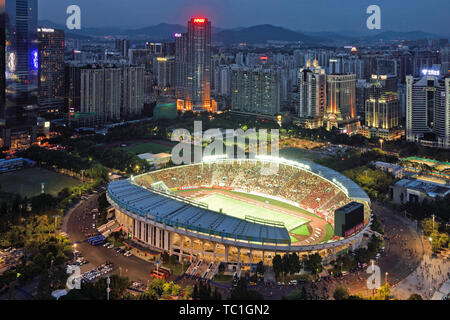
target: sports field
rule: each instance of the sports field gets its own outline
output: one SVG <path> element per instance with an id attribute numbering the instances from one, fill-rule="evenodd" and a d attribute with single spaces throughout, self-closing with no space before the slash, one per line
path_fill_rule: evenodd
<path id="1" fill-rule="evenodd" d="M 165 145 L 152 142 L 140 142 L 142 143 L 137 143 L 132 145 L 125 148 L 126 150 L 136 154 L 151 153 L 155 154 L 160 153 L 171 153 L 172 147 L 170 146 Z"/>
<path id="2" fill-rule="evenodd" d="M 232 216 L 243 219 L 247 216 L 250 216 L 262 219 L 280 222 L 283 222 L 289 231 L 293 230 L 293 233 L 300 235 L 310 235 L 306 225 L 309 221 L 308 220 L 281 212 L 278 212 L 263 206 L 259 206 L 229 197 L 222 194 L 214 194 L 197 200 L 203 203 L 207 204 L 209 209 L 220 212 L 221 208 L 223 213 Z"/>
<path id="3" fill-rule="evenodd" d="M 17 171 L 5 173 L 0 175 L 0 182 L 1 190 L 5 192 L 19 194 L 23 197 L 30 197 L 38 195 L 42 192 L 42 184 L 44 184 L 44 192 L 49 194 L 56 195 L 64 188 L 71 188 L 80 185 L 80 181 L 74 178 L 52 171 L 36 167 L 37 168 L 27 168 Z"/>

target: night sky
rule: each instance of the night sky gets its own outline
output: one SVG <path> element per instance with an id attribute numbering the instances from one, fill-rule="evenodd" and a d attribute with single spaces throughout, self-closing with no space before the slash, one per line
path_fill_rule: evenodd
<path id="1" fill-rule="evenodd" d="M 382 30 L 407 31 L 419 30 L 442 34 L 450 35 L 450 0 L 445 0 L 56 0 L 39 0 L 39 20 L 49 20 L 63 24 L 67 16 L 65 12 L 68 5 L 75 4 L 80 5 L 82 12 L 82 26 L 89 27 L 117 26 L 122 27 L 139 27 L 153 25 L 164 22 L 168 23 L 185 24 L 190 16 L 201 15 L 208 16 L 215 26 L 224 28 L 243 27 L 261 24 L 271 24 L 286 27 L 294 30 L 315 31 L 351 31 L 359 33 L 367 33 L 366 24 L 367 17 L 366 10 L 369 5 L 376 4 L 381 7 L 382 17 Z"/>

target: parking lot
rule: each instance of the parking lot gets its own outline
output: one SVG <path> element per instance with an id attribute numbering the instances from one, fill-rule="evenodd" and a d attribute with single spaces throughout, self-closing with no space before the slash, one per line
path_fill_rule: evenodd
<path id="1" fill-rule="evenodd" d="M 84 200 L 71 212 L 66 216 L 63 231 L 67 233 L 76 250 L 79 251 L 83 258 L 78 261 L 81 263 L 81 272 L 88 272 L 97 268 L 107 262 L 113 263 L 114 269 L 110 272 L 123 276 L 127 276 L 130 280 L 145 283 L 151 279 L 150 274 L 155 268 L 153 264 L 143 260 L 133 255 L 122 248 L 115 248 L 111 245 L 106 244 L 98 246 L 93 246 L 86 242 L 88 237 L 97 234 L 95 229 L 92 227 L 93 223 L 93 219 L 92 210 L 97 209 L 97 202 L 98 194 L 94 194 Z"/>

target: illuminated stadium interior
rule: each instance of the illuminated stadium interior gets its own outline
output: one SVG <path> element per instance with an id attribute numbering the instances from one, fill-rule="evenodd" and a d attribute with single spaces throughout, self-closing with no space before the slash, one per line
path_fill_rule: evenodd
<path id="1" fill-rule="evenodd" d="M 230 159 L 222 157 L 208 157 L 201 163 L 181 166 L 155 171 L 126 180 L 112 182 L 108 189 L 108 200 L 116 209 L 116 218 L 133 239 L 154 249 L 162 250 L 178 255 L 180 259 L 198 257 L 206 260 L 232 263 L 249 264 L 262 261 L 268 265 L 275 253 L 294 252 L 302 254 L 317 252 L 326 257 L 351 247 L 357 247 L 361 241 L 362 235 L 370 224 L 370 201 L 366 193 L 350 179 L 330 169 L 308 161 L 296 162 L 279 158 L 261 157 L 254 159 Z M 336 237 L 333 230 L 334 211 L 352 201 L 364 203 L 364 227 L 346 238 Z M 264 175 L 261 170 L 270 165 L 277 165 L 276 174 Z"/>

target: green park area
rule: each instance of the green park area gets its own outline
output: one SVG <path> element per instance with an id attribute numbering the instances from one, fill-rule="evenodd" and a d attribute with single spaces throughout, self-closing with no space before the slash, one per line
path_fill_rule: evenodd
<path id="1" fill-rule="evenodd" d="M 1 191 L 3 192 L 19 194 L 23 197 L 27 197 L 29 198 L 38 195 L 42 193 L 42 185 L 43 183 L 44 192 L 56 196 L 63 188 L 70 188 L 81 185 L 80 181 L 76 179 L 50 170 L 39 168 L 25 168 L 25 169 L 17 171 L 0 174 L 0 181 Z"/>
<path id="2" fill-rule="evenodd" d="M 156 143 L 154 142 L 141 142 L 139 143 L 133 144 L 125 148 L 126 150 L 136 154 L 150 153 L 154 154 L 161 153 L 171 153 L 172 147 L 168 145 Z"/>
<path id="3" fill-rule="evenodd" d="M 317 152 L 309 150 L 297 148 L 284 148 L 279 151 L 279 153 L 280 157 L 291 160 L 295 161 L 298 160 L 303 160 L 314 161 L 323 158 L 324 156 Z"/>

